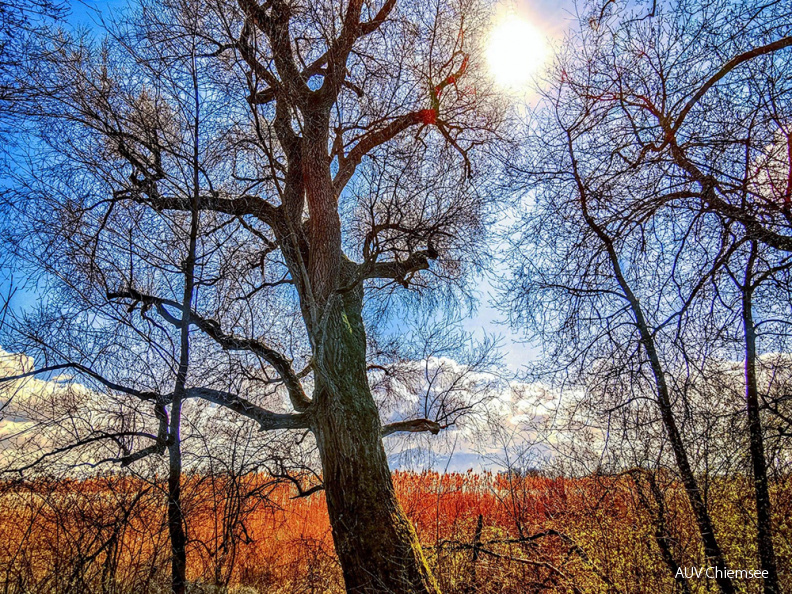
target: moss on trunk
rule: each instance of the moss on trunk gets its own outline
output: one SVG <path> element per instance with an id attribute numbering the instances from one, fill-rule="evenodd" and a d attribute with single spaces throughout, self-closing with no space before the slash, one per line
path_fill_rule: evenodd
<path id="1" fill-rule="evenodd" d="M 429 569 L 415 530 L 397 500 L 382 441 L 379 414 L 368 384 L 366 373 L 366 339 L 361 313 L 363 292 L 357 292 L 336 300 L 328 319 L 324 345 L 323 367 L 333 385 L 319 379 L 314 397 L 316 406 L 314 430 L 322 461 L 325 490 L 335 546 L 343 572 L 348 593 L 440 593 Z"/>

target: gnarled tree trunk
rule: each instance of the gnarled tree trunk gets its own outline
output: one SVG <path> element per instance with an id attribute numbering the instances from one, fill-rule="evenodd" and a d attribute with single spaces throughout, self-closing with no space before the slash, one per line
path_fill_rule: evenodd
<path id="1" fill-rule="evenodd" d="M 415 531 L 397 500 L 382 441 L 379 413 L 369 388 L 366 374 L 365 335 L 361 313 L 363 292 L 359 289 L 353 294 L 335 299 L 327 321 L 323 352 L 324 380 L 319 382 L 314 397 L 315 406 L 314 431 L 322 461 L 326 498 L 335 546 L 343 572 L 348 593 L 438 593 L 439 589 L 429 570 Z"/>

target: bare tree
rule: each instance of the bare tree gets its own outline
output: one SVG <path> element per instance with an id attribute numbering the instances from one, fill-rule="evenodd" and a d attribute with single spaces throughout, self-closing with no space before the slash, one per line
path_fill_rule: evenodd
<path id="1" fill-rule="evenodd" d="M 38 102 L 19 119 L 20 133 L 30 134 L 29 163 L 19 162 L 6 231 L 18 257 L 58 295 L 39 315 L 9 323 L 8 338 L 18 350 L 42 355 L 45 365 L 31 373 L 70 368 L 92 384 L 153 406 L 161 427 L 152 444 L 120 458 L 127 463 L 160 449 L 166 434 L 171 462 L 171 538 L 174 545 L 174 590 L 180 591 L 183 575 L 177 512 L 180 408 L 189 399 L 202 399 L 257 422 L 262 430 L 308 429 L 316 440 L 334 540 L 349 592 L 437 591 L 416 535 L 395 496 L 381 437 L 396 431 L 436 431 L 468 411 L 452 389 L 434 418 L 405 419 L 384 428 L 370 387 L 364 304 L 368 292 L 379 320 L 395 317 L 418 298 L 394 298 L 393 287 L 413 288 L 451 302 L 461 295 L 461 279 L 480 259 L 477 241 L 490 210 L 486 181 L 504 117 L 483 73 L 479 39 L 487 12 L 474 2 L 384 3 L 233 2 L 175 1 L 143 5 L 122 17 L 101 44 L 62 33 L 28 75 L 38 91 Z M 128 449 L 146 436 L 106 436 Z"/>
<path id="2" fill-rule="evenodd" d="M 718 566 L 726 561 L 707 507 L 704 475 L 691 457 L 690 395 L 694 386 L 713 381 L 702 371 L 718 356 L 730 351 L 723 343 L 735 321 L 733 303 L 723 308 L 723 269 L 738 260 L 745 242 L 756 241 L 784 251 L 784 198 L 788 169 L 781 145 L 786 146 L 780 98 L 788 96 L 787 77 L 777 75 L 789 59 L 790 4 L 775 3 L 757 7 L 747 3 L 685 2 L 633 7 L 611 2 L 587 8 L 573 43 L 580 50 L 560 57 L 548 85 L 545 115 L 532 138 L 533 158 L 524 170 L 535 181 L 536 205 L 527 218 L 528 229 L 518 241 L 518 258 L 513 312 L 552 337 L 559 368 L 575 369 L 576 377 L 605 398 L 597 404 L 610 416 L 651 393 L 696 520 L 707 557 Z M 765 592 L 779 592 L 772 538 L 770 505 L 754 368 L 757 356 L 748 280 L 738 280 L 744 299 L 737 307 L 744 326 L 745 387 L 752 468 L 756 483 L 757 539 L 761 568 L 767 571 Z M 787 265 L 783 256 L 771 257 L 766 269 L 777 272 Z M 734 592 L 734 585 L 725 577 L 717 581 L 722 592 Z M 545 229 L 564 229 L 560 236 L 547 237 Z"/>
<path id="3" fill-rule="evenodd" d="M 0 137 L 3 141 L 5 151 L 12 139 L 9 134 L 9 129 L 12 125 L 14 107 L 26 97 L 25 86 L 17 77 L 18 71 L 29 54 L 29 46 L 37 44 L 46 33 L 47 28 L 66 15 L 66 3 L 56 0 L 1 0 L 0 5 Z"/>

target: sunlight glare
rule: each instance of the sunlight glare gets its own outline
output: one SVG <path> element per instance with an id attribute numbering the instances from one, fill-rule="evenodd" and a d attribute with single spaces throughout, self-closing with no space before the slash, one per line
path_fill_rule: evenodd
<path id="1" fill-rule="evenodd" d="M 488 40 L 486 54 L 489 68 L 497 84 L 509 90 L 515 91 L 524 90 L 531 78 L 544 64 L 547 52 L 546 44 L 541 33 L 529 22 L 514 14 L 509 14 L 500 19 L 491 32 Z"/>

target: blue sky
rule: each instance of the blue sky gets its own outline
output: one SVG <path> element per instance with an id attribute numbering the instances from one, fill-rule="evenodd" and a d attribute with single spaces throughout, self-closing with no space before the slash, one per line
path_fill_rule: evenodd
<path id="1" fill-rule="evenodd" d="M 509 328 L 502 315 L 492 303 L 498 298 L 493 284 L 500 272 L 496 269 L 491 271 L 485 277 L 470 279 L 478 299 L 478 308 L 474 315 L 463 321 L 464 328 L 480 338 L 485 334 L 500 336 L 504 361 L 513 372 L 519 371 L 525 364 L 535 360 L 539 352 L 537 347 L 526 344 L 520 333 Z M 472 446 L 471 437 L 464 433 L 452 435 L 441 443 L 432 440 L 432 450 L 434 457 L 429 460 L 424 457 L 428 451 L 419 447 L 408 450 L 420 455 L 412 463 L 395 443 L 389 443 L 392 466 L 412 467 L 410 464 L 429 465 L 437 469 L 462 470 L 473 467 L 480 470 L 494 463 Z M 498 9 L 516 12 L 550 38 L 559 40 L 573 22 L 572 3 L 568 0 L 541 0 L 499 4 Z M 113 10 L 123 9 L 129 0 L 74 0 L 71 5 L 71 12 L 67 19 L 69 27 L 100 29 L 102 18 L 107 18 Z M 14 291 L 11 307 L 19 311 L 33 305 L 42 293 L 37 288 L 26 283 L 23 273 L 18 270 L 0 269 L 0 309 L 10 293 Z M 503 395 L 503 407 L 511 399 Z M 516 413 L 510 410 L 507 417 Z"/>
<path id="2" fill-rule="evenodd" d="M 480 304 L 475 315 L 464 322 L 465 328 L 479 335 L 486 333 L 503 336 L 505 361 L 511 369 L 516 371 L 523 365 L 536 357 L 538 350 L 524 344 L 519 333 L 512 332 L 503 322 L 503 317 L 491 303 L 496 296 L 489 278 L 475 280 Z M 574 3 L 570 0 L 523 0 L 515 2 L 499 2 L 495 10 L 513 11 L 532 23 L 550 38 L 561 39 L 573 20 Z M 122 9 L 129 0 L 73 0 L 71 4 L 71 11 L 67 19 L 70 26 L 93 28 L 98 28 L 102 18 L 106 17 L 114 10 Z M 22 272 L 18 270 L 0 269 L 0 309 L 13 291 L 11 307 L 18 310 L 34 304 L 39 294 L 35 287 L 28 285 Z"/>

